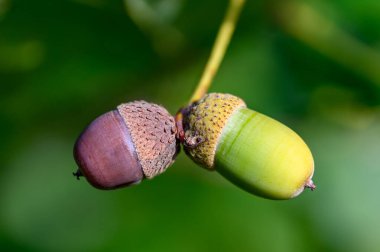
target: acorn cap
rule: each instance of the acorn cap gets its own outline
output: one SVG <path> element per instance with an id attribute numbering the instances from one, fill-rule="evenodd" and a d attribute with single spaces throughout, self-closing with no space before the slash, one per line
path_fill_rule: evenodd
<path id="1" fill-rule="evenodd" d="M 176 130 L 174 119 L 165 108 L 155 104 L 142 101 L 120 104 L 117 108 L 124 121 L 131 133 L 132 140 L 136 149 L 137 155 L 143 170 L 145 177 L 151 178 L 165 171 L 174 161 L 177 151 L 177 144 L 175 136 Z"/>
<path id="2" fill-rule="evenodd" d="M 194 147 L 185 148 L 186 153 L 197 163 L 208 169 L 214 169 L 214 162 L 217 145 L 223 129 L 231 115 L 238 109 L 246 106 L 243 100 L 235 96 L 229 94 L 213 93 L 209 93 L 197 102 L 191 105 L 189 112 L 184 118 L 184 123 L 185 137 L 188 139 L 194 137 L 199 137 L 204 142 Z"/>
<path id="3" fill-rule="evenodd" d="M 95 187 L 103 189 L 112 189 L 140 182 L 144 178 L 152 178 L 166 170 L 174 161 L 178 148 L 175 136 L 175 125 L 174 118 L 161 106 L 143 101 L 136 101 L 119 105 L 116 110 L 106 113 L 95 120 L 87 127 L 78 139 L 74 148 L 74 157 L 80 169 L 75 175 L 77 176 L 84 175 L 89 182 Z"/>

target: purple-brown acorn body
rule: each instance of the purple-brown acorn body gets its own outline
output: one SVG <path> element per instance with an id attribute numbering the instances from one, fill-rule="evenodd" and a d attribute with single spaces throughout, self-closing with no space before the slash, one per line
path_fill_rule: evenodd
<path id="1" fill-rule="evenodd" d="M 84 131 L 80 136 L 77 141 L 74 148 L 74 156 L 80 170 L 75 175 L 79 176 L 82 175 L 95 187 L 101 189 L 113 189 L 138 183 L 145 178 L 149 179 L 162 173 L 173 163 L 178 150 L 178 144 L 175 136 L 176 130 L 174 118 L 161 106 L 143 101 L 137 101 L 119 105 L 116 110 L 105 113 L 93 121 Z"/>

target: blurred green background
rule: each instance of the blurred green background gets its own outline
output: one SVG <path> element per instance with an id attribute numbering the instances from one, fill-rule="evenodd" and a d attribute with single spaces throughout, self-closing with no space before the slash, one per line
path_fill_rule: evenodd
<path id="1" fill-rule="evenodd" d="M 243 98 L 250 107 L 284 122 L 302 136 L 314 153 L 316 169 L 314 180 L 318 187 L 314 192 L 308 191 L 291 201 L 270 201 L 253 196 L 234 186 L 219 175 L 197 167 L 182 154 L 176 163 L 161 176 L 133 187 L 114 191 L 100 191 L 89 186 L 84 180 L 77 182 L 71 174 L 76 168 L 72 155 L 73 142 L 85 126 L 97 116 L 126 101 L 144 99 L 164 105 L 173 113 L 188 100 L 200 76 L 228 2 L 216 0 L 160 0 L 152 1 L 132 0 L 118 1 L 96 0 L 0 0 L 0 251 L 298 251 L 380 251 L 380 202 L 379 198 L 380 166 L 380 0 L 334 0 L 284 1 L 267 0 L 247 1 L 236 32 L 211 91 L 232 93 Z"/>

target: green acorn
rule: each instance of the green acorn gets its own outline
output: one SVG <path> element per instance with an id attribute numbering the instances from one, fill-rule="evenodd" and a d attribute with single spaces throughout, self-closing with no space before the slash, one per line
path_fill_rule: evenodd
<path id="1" fill-rule="evenodd" d="M 306 188 L 316 188 L 311 179 L 314 171 L 314 163 L 312 155 L 308 147 L 300 137 L 293 131 L 279 122 L 258 112 L 248 109 L 243 100 L 233 95 L 216 93 L 206 94 L 202 99 L 186 108 L 183 120 L 183 125 L 185 133 L 184 147 L 185 151 L 195 162 L 208 169 L 217 171 L 238 186 L 256 195 L 272 199 L 288 199 L 296 197 Z"/>

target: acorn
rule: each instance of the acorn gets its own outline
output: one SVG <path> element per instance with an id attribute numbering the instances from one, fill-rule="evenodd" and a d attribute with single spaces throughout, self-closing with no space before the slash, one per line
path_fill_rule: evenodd
<path id="1" fill-rule="evenodd" d="M 83 132 L 76 141 L 74 148 L 74 157 L 79 168 L 74 175 L 78 177 L 85 176 L 89 183 L 95 187 L 101 189 L 112 189 L 126 186 L 138 183 L 145 178 L 151 179 L 165 171 L 174 161 L 179 148 L 176 138 L 176 129 L 174 117 L 170 115 L 166 109 L 158 105 L 142 101 L 135 101 L 119 105 L 115 110 L 105 113 L 93 121 Z"/>
<path id="2" fill-rule="evenodd" d="M 312 155 L 307 145 L 296 133 L 281 123 L 258 112 L 248 109 L 243 100 L 230 94 L 210 93 L 191 105 L 183 111 L 184 149 L 188 156 L 200 165 L 209 170 L 215 170 L 241 188 L 249 192 L 262 197 L 272 199 L 288 199 L 296 197 L 307 187 L 314 190 L 315 186 L 311 180 L 314 172 L 314 163 Z"/>

